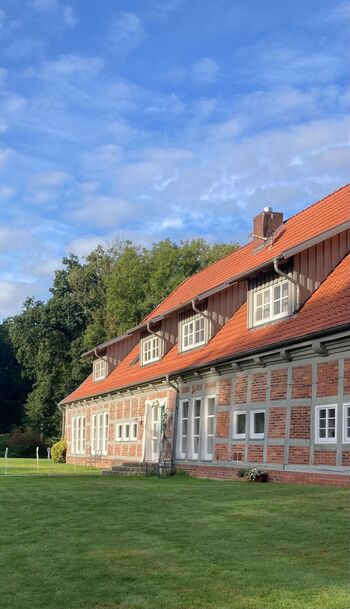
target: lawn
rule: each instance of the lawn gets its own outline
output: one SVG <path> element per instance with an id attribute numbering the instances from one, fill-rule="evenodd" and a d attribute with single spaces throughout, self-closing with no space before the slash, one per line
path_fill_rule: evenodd
<path id="1" fill-rule="evenodd" d="M 192 608 L 213 609 L 349 609 L 349 553 L 348 540 L 349 518 L 349 493 L 344 489 L 236 482 L 224 482 L 186 478 L 105 478 L 99 475 L 92 477 L 78 475 L 63 477 L 0 477 L 0 609 L 188 609 Z"/>
<path id="2" fill-rule="evenodd" d="M 27 475 L 31 474 L 40 475 L 51 475 L 72 474 L 76 473 L 83 474 L 100 474 L 100 470 L 92 469 L 88 466 L 83 465 L 65 464 L 58 464 L 50 460 L 43 458 L 39 459 L 39 464 L 36 459 L 26 458 L 8 458 L 7 460 L 4 458 L 0 458 L 0 476 L 11 475 Z"/>

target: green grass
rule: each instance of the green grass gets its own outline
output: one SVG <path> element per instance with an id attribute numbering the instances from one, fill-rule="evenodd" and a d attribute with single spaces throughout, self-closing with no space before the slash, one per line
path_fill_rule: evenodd
<path id="1" fill-rule="evenodd" d="M 39 466 L 36 459 L 26 458 L 8 458 L 7 460 L 4 458 L 0 458 L 0 476 L 21 475 L 51 475 L 72 474 L 76 473 L 83 474 L 100 474 L 100 470 L 92 469 L 88 466 L 82 465 L 60 464 L 44 458 L 39 459 Z"/>
<path id="2" fill-rule="evenodd" d="M 223 482 L 185 478 L 121 478 L 77 477 L 4 477 L 0 479 L 0 609 L 262 609 L 349 609 L 348 543 L 349 495 L 345 489 L 236 482 Z"/>

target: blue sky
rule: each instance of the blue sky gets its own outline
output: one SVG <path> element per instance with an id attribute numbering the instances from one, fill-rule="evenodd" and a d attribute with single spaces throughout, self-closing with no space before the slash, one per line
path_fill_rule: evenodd
<path id="1" fill-rule="evenodd" d="M 69 251 L 82 256 L 99 244 L 127 238 L 146 245 L 169 236 L 175 240 L 201 236 L 211 241 L 246 241 L 251 228 L 251 217 L 267 205 L 290 215 L 349 181 L 347 112 L 349 100 L 347 58 L 349 31 L 349 2 L 318 0 L 115 0 L 0 0 L 0 319 L 19 311 L 25 296 L 47 297 L 54 270 Z"/>

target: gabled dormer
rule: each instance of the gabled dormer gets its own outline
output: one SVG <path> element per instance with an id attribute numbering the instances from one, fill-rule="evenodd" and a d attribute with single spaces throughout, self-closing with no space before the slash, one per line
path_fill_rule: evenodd
<path id="1" fill-rule="evenodd" d="M 159 361 L 163 357 L 165 350 L 164 338 L 163 337 L 163 331 L 161 334 L 161 324 L 156 324 L 141 333 L 140 340 L 140 364 L 143 366 Z"/>
<path id="2" fill-rule="evenodd" d="M 212 330 L 211 320 L 208 313 L 207 301 L 201 303 L 197 306 L 193 303 L 191 308 L 179 314 L 178 333 L 179 352 L 183 352 L 206 345 L 211 338 Z"/>
<path id="3" fill-rule="evenodd" d="M 260 273 L 259 275 L 249 281 L 248 298 L 248 326 L 251 328 L 258 327 L 268 323 L 274 322 L 292 315 L 296 311 L 298 302 L 298 289 L 293 276 L 293 263 L 292 261 L 282 269 L 284 276 L 279 275 L 276 271 L 272 270 Z"/>
<path id="4" fill-rule="evenodd" d="M 93 379 L 95 383 L 104 379 L 108 376 L 109 372 L 109 363 L 106 357 L 100 356 L 98 358 L 93 361 Z"/>

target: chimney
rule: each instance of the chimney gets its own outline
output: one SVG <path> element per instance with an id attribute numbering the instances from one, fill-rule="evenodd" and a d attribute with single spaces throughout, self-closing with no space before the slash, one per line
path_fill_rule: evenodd
<path id="1" fill-rule="evenodd" d="M 260 240 L 265 241 L 275 233 L 278 228 L 283 224 L 283 212 L 274 212 L 271 207 L 265 207 L 262 212 L 258 215 L 254 217 L 253 222 L 253 237 L 254 241 Z"/>

